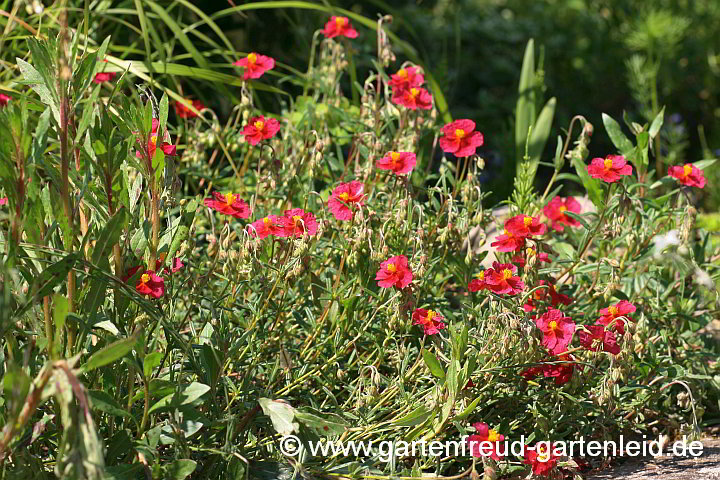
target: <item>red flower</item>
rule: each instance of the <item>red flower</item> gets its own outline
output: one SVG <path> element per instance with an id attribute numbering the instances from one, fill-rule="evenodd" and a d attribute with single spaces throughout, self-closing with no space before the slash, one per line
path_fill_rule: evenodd
<path id="1" fill-rule="evenodd" d="M 624 156 L 618 155 L 608 155 L 605 159 L 599 158 L 594 158 L 588 168 L 589 175 L 593 178 L 597 178 L 609 183 L 613 183 L 621 179 L 621 176 L 627 176 L 632 174 L 632 168 L 627 162 Z"/>
<path id="2" fill-rule="evenodd" d="M 508 219 L 505 223 L 505 229 L 517 237 L 526 237 L 542 235 L 547 231 L 546 225 L 540 222 L 538 218 L 520 214 Z"/>
<path id="3" fill-rule="evenodd" d="M 552 470 L 556 465 L 558 461 L 558 456 L 554 454 L 552 444 L 548 444 L 547 442 L 538 442 L 534 448 L 526 447 L 523 463 L 531 466 L 532 472 L 534 475 L 545 476 L 549 477 Z"/>
<path id="4" fill-rule="evenodd" d="M 177 116 L 184 119 L 194 118 L 199 116 L 189 108 L 187 104 L 191 104 L 196 110 L 200 111 L 206 108 L 203 102 L 199 100 L 194 100 L 186 99 L 186 102 L 176 101 L 174 104 L 175 111 Z"/>
<path id="5" fill-rule="evenodd" d="M 580 222 L 566 215 L 565 212 L 580 213 L 582 209 L 580 203 L 573 197 L 561 198 L 563 197 L 555 197 L 545 206 L 543 211 L 545 215 L 551 222 L 551 226 L 554 230 L 563 232 L 564 228 L 564 225 L 575 227 L 581 226 Z"/>
<path id="6" fill-rule="evenodd" d="M 468 288 L 470 292 L 476 292 L 488 288 L 487 284 L 485 279 L 486 275 L 491 276 L 494 271 L 492 269 L 488 269 L 478 273 L 476 278 L 470 281 Z"/>
<path id="7" fill-rule="evenodd" d="M 279 225 L 280 217 L 274 215 L 270 215 L 261 219 L 257 220 L 251 224 L 252 228 L 248 227 L 250 235 L 258 238 L 263 239 L 270 235 L 281 236 L 277 234 L 281 228 Z"/>
<path id="8" fill-rule="evenodd" d="M 408 173 L 416 166 L 416 154 L 409 152 L 389 152 L 387 155 L 377 161 L 376 166 L 381 169 L 386 170 L 392 170 L 396 175 Z"/>
<path id="9" fill-rule="evenodd" d="M 475 130 L 476 125 L 474 121 L 467 119 L 460 119 L 452 122 L 442 127 L 442 131 L 445 135 L 439 139 L 439 143 L 443 151 L 454 154 L 457 157 L 466 157 L 475 154 L 477 147 L 483 146 L 484 138 L 482 133 Z"/>
<path id="10" fill-rule="evenodd" d="M 278 120 L 273 118 L 264 119 L 266 118 L 262 115 L 257 117 L 251 118 L 249 122 L 245 127 L 242 133 L 247 141 L 252 145 L 256 145 L 262 140 L 266 140 L 271 138 L 280 130 L 280 124 Z"/>
<path id="11" fill-rule="evenodd" d="M 614 355 L 620 353 L 620 347 L 617 343 L 617 339 L 615 333 L 607 330 L 601 325 L 592 325 L 583 327 L 588 331 L 582 330 L 578 331 L 577 335 L 581 345 L 587 349 L 593 351 L 603 351 L 608 352 Z"/>
<path id="12" fill-rule="evenodd" d="M 350 220 L 353 216 L 353 211 L 351 208 L 362 206 L 364 202 L 364 184 L 359 181 L 353 181 L 349 183 L 342 183 L 333 190 L 332 194 L 328 200 L 328 207 L 337 220 Z"/>
<path id="13" fill-rule="evenodd" d="M 331 16 L 330 20 L 325 25 L 323 32 L 326 38 L 333 38 L 339 36 L 344 36 L 352 39 L 357 37 L 358 33 L 352 26 L 348 18 L 346 17 Z"/>
<path id="14" fill-rule="evenodd" d="M 495 241 L 491 243 L 491 246 L 496 248 L 499 252 L 507 252 L 516 251 L 522 249 L 525 245 L 525 237 L 513 235 L 506 227 L 504 233 L 498 236 Z"/>
<path id="15" fill-rule="evenodd" d="M 623 300 L 616 304 L 607 308 L 600 310 L 601 317 L 596 322 L 596 323 L 612 329 L 621 335 L 623 335 L 625 331 L 625 322 L 622 317 L 633 322 L 635 320 L 628 314 L 636 312 L 636 307 L 631 303 L 625 300 Z"/>
<path id="16" fill-rule="evenodd" d="M 275 60 L 270 57 L 252 52 L 246 57 L 234 62 L 232 65 L 244 67 L 243 79 L 246 80 L 259 78 L 267 71 L 274 68 L 275 64 Z"/>
<path id="17" fill-rule="evenodd" d="M 417 308 L 413 313 L 412 317 L 413 321 L 413 325 L 420 325 L 423 327 L 425 335 L 431 335 L 439 333 L 439 331 L 445 328 L 445 324 L 441 321 L 445 318 L 436 311 Z"/>
<path id="18" fill-rule="evenodd" d="M 384 288 L 389 288 L 394 286 L 401 289 L 406 287 L 413 281 L 413 275 L 409 267 L 407 258 L 403 255 L 392 257 L 381 263 L 380 268 L 376 274 L 377 286 Z"/>
<path id="19" fill-rule="evenodd" d="M 0 198 L 0 206 L 3 206 L 7 204 L 8 202 L 8 197 L 2 197 L 4 198 Z"/>
<path id="20" fill-rule="evenodd" d="M 9 101 L 13 100 L 11 99 L 13 98 L 5 94 L 0 93 L 0 107 L 3 107 L 7 105 Z"/>
<path id="21" fill-rule="evenodd" d="M 411 110 L 422 109 L 428 110 L 432 108 L 432 96 L 426 89 L 418 87 L 412 87 L 406 90 L 400 89 L 394 89 L 391 101 L 396 104 L 401 105 Z"/>
<path id="22" fill-rule="evenodd" d="M 147 152 L 149 156 L 149 162 L 153 159 L 156 151 L 158 140 L 158 136 L 157 131 L 159 127 L 159 120 L 155 119 L 152 119 L 152 128 L 147 147 Z M 176 156 L 176 146 L 163 141 L 160 146 L 165 155 L 172 156 Z M 142 159 L 145 153 L 139 150 L 136 153 L 136 157 Z"/>
<path id="23" fill-rule="evenodd" d="M 542 343 L 549 350 L 551 354 L 558 354 L 565 351 L 570 343 L 575 330 L 575 324 L 570 317 L 566 317 L 557 309 L 551 308 L 546 312 L 535 319 L 536 326 L 543 332 L 543 338 Z"/>
<path id="24" fill-rule="evenodd" d="M 520 268 L 524 267 L 528 260 L 535 258 L 537 262 L 541 262 L 550 263 L 551 261 L 548 254 L 543 252 L 538 253 L 534 247 L 529 247 L 525 249 L 526 257 L 519 255 L 512 257 L 511 262 L 516 264 Z"/>
<path id="25" fill-rule="evenodd" d="M 504 294 L 515 295 L 521 292 L 525 286 L 521 278 L 513 275 L 517 272 L 517 266 L 510 264 L 499 264 L 498 262 L 494 262 L 492 275 L 486 277 L 487 288 L 497 294 Z"/>
<path id="26" fill-rule="evenodd" d="M 283 217 L 279 218 L 278 224 L 279 224 L 276 235 L 280 237 L 301 237 L 306 234 L 311 235 L 315 235 L 317 231 L 317 222 L 315 216 L 310 212 L 306 212 L 300 208 L 285 210 Z"/>
<path id="27" fill-rule="evenodd" d="M 420 87 L 424 82 L 424 77 L 422 73 L 419 73 L 419 67 L 405 67 L 407 68 L 402 68 L 392 75 L 389 84 L 393 90 L 393 93 L 405 91 L 413 87 Z"/>
<path id="28" fill-rule="evenodd" d="M 115 72 L 99 72 L 101 73 L 97 73 L 93 79 L 93 82 L 97 84 L 101 84 L 105 82 L 113 81 L 119 73 Z"/>
<path id="29" fill-rule="evenodd" d="M 559 386 L 569 382 L 571 380 L 574 369 L 575 362 L 573 357 L 566 353 L 563 353 L 559 355 L 550 357 L 546 360 L 552 362 L 558 362 L 544 364 L 528 368 L 519 374 L 528 380 L 542 374 L 547 378 L 555 378 L 555 384 Z"/>
<path id="30" fill-rule="evenodd" d="M 143 295 L 148 295 L 156 299 L 161 297 L 164 295 L 165 289 L 164 280 L 156 275 L 154 271 L 150 270 L 146 270 L 140 277 L 137 282 L 135 287 L 137 292 Z"/>
<path id="31" fill-rule="evenodd" d="M 172 261 L 169 270 L 167 266 L 163 269 L 163 273 L 169 275 L 178 271 L 184 267 L 184 263 L 176 256 Z M 166 257 L 166 253 L 163 252 L 158 255 L 158 259 L 156 260 L 155 271 L 159 271 L 163 266 L 165 262 Z"/>
<path id="32" fill-rule="evenodd" d="M 212 192 L 213 198 L 208 198 L 204 199 L 204 205 L 217 211 L 223 214 L 231 216 L 235 218 L 241 219 L 249 218 L 251 213 L 249 205 L 237 195 L 232 193 L 228 193 L 224 195 L 218 192 Z"/>
<path id="33" fill-rule="evenodd" d="M 704 188 L 706 182 L 703 171 L 692 164 L 686 164 L 682 166 L 671 166 L 668 171 L 668 175 L 678 180 L 683 185 L 701 188 Z"/>
<path id="34" fill-rule="evenodd" d="M 467 439 L 471 455 L 475 457 L 488 457 L 498 461 L 504 456 L 505 452 L 501 451 L 502 443 L 505 439 L 504 435 L 500 434 L 489 428 L 487 423 L 478 422 L 472 425 L 476 429 L 476 434 L 470 435 Z"/>

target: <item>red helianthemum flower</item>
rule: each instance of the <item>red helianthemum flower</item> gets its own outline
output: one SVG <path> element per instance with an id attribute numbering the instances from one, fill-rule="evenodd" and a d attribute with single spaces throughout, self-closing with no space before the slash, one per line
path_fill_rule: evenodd
<path id="1" fill-rule="evenodd" d="M 275 235 L 281 237 L 301 237 L 307 234 L 312 236 L 316 234 L 317 230 L 317 220 L 313 213 L 304 211 L 301 207 L 284 211 L 284 216 L 278 219 L 279 227 Z"/>
<path id="2" fill-rule="evenodd" d="M 150 270 L 146 270 L 140 277 L 137 282 L 135 287 L 137 292 L 143 295 L 148 295 L 156 299 L 162 297 L 165 291 L 165 287 L 164 280 L 160 277 L 156 275 L 154 271 Z"/>
<path id="3" fill-rule="evenodd" d="M 8 202 L 8 197 L 3 197 L 1 198 L 0 199 L 0 206 L 3 206 L 7 204 Z"/>
<path id="4" fill-rule="evenodd" d="M 98 72 L 93 79 L 93 82 L 97 84 L 101 84 L 105 82 L 113 81 L 116 77 L 119 74 L 116 72 Z"/>
<path id="5" fill-rule="evenodd" d="M 491 275 L 485 275 L 485 279 L 488 289 L 497 294 L 502 294 L 515 295 L 521 292 L 525 287 L 524 283 L 519 277 L 514 275 L 517 271 L 517 267 L 512 264 L 501 264 L 494 261 Z"/>
<path id="6" fill-rule="evenodd" d="M 506 437 L 494 430 L 489 428 L 488 424 L 479 422 L 473 424 L 476 433 L 467 437 L 467 441 L 470 448 L 470 452 L 473 457 L 488 457 L 498 461 L 506 454 L 502 443 Z"/>
<path id="7" fill-rule="evenodd" d="M 409 152 L 389 152 L 383 157 L 377 160 L 376 165 L 379 168 L 385 170 L 390 170 L 399 175 L 409 173 L 415 166 L 417 162 L 416 158 L 416 154 Z"/>
<path id="8" fill-rule="evenodd" d="M 394 286 L 401 289 L 406 287 L 413 281 L 413 275 L 408 265 L 408 260 L 406 256 L 402 255 L 398 255 L 390 258 L 384 262 L 381 263 L 380 268 L 376 274 L 376 280 L 379 287 L 388 288 Z"/>
<path id="9" fill-rule="evenodd" d="M 406 90 L 394 89 L 391 101 L 397 105 L 401 105 L 411 110 L 421 109 L 428 110 L 432 108 L 432 96 L 426 89 L 419 87 L 412 87 Z"/>
<path id="10" fill-rule="evenodd" d="M 425 335 L 431 335 L 439 333 L 439 331 L 445 328 L 445 324 L 443 323 L 444 317 L 435 311 L 418 308 L 414 310 L 412 317 L 413 325 L 419 325 L 423 327 Z"/>
<path id="11" fill-rule="evenodd" d="M 3 107 L 7 105 L 9 101 L 13 100 L 11 99 L 13 98 L 5 94 L 0 93 L 0 107 Z"/>
<path id="12" fill-rule="evenodd" d="M 563 197 L 555 197 L 544 207 L 543 211 L 545 215 L 551 222 L 551 226 L 554 230 L 563 232 L 564 228 L 564 225 L 575 227 L 581 226 L 580 222 L 566 215 L 565 212 L 580 213 L 582 208 L 579 202 L 573 197 L 561 198 Z"/>
<path id="13" fill-rule="evenodd" d="M 325 25 L 323 32 L 326 38 L 333 38 L 339 36 L 344 36 L 352 39 L 357 37 L 358 33 L 352 26 L 350 20 L 346 17 L 332 16 Z"/>
<path id="14" fill-rule="evenodd" d="M 554 453 L 552 443 L 548 444 L 547 442 L 539 442 L 533 447 L 525 447 L 524 464 L 532 466 L 531 467 L 533 475 L 544 476 L 549 477 L 551 472 L 557 464 L 559 457 Z"/>
<path id="15" fill-rule="evenodd" d="M 348 220 L 352 219 L 354 209 L 363 205 L 364 201 L 364 184 L 359 181 L 354 181 L 347 183 L 342 183 L 335 188 L 328 200 L 328 207 L 337 220 Z"/>
<path id="16" fill-rule="evenodd" d="M 636 311 L 636 307 L 628 301 L 622 300 L 616 304 L 600 310 L 601 317 L 597 319 L 596 323 L 615 331 L 621 335 L 623 335 L 625 331 L 625 319 L 632 321 L 634 321 L 634 319 L 628 315 Z"/>
<path id="17" fill-rule="evenodd" d="M 280 124 L 278 120 L 273 118 L 265 118 L 263 115 L 251 118 L 247 125 L 244 128 L 242 133 L 247 141 L 252 145 L 257 145 L 260 141 L 272 138 L 280 129 Z"/>
<path id="18" fill-rule="evenodd" d="M 483 290 L 488 288 L 486 281 L 486 276 L 492 276 L 493 270 L 492 268 L 485 270 L 481 271 L 475 276 L 478 277 L 470 281 L 468 288 L 470 292 L 475 292 Z"/>
<path id="19" fill-rule="evenodd" d="M 686 186 L 704 188 L 706 181 L 703 171 L 692 164 L 686 164 L 682 166 L 671 166 L 668 171 L 668 175 L 678 180 L 678 182 Z"/>
<path id="20" fill-rule="evenodd" d="M 203 102 L 199 100 L 194 100 L 186 99 L 185 102 L 177 101 L 174 103 L 174 107 L 176 114 L 179 118 L 188 119 L 197 117 L 198 115 L 189 108 L 187 104 L 191 104 L 196 110 L 200 111 L 206 108 Z"/>
<path id="21" fill-rule="evenodd" d="M 500 252 L 510 252 L 522 249 L 525 245 L 526 237 L 513 235 L 506 227 L 504 233 L 496 237 L 495 241 L 491 243 L 491 246 L 496 248 Z"/>
<path id="22" fill-rule="evenodd" d="M 543 333 L 543 337 L 542 344 L 554 355 L 564 352 L 571 341 L 575 330 L 575 324 L 570 317 L 566 317 L 558 310 L 550 307 L 547 312 L 539 316 L 535 320 L 536 325 Z"/>
<path id="23" fill-rule="evenodd" d="M 237 195 L 232 193 L 228 193 L 224 195 L 218 192 L 212 192 L 213 197 L 204 199 L 204 205 L 217 211 L 223 214 L 231 216 L 235 218 L 242 219 L 249 218 L 251 213 L 249 205 Z"/>
<path id="24" fill-rule="evenodd" d="M 594 158 L 586 170 L 592 178 L 597 178 L 609 183 L 613 183 L 621 179 L 622 176 L 628 176 L 632 174 L 632 168 L 630 164 L 628 164 L 624 156 L 618 155 L 608 155 L 605 159 L 601 158 Z"/>
<path id="25" fill-rule="evenodd" d="M 417 67 L 405 67 L 407 68 L 402 68 L 392 75 L 389 84 L 393 90 L 393 93 L 405 91 L 413 87 L 420 87 L 424 82 L 424 77 L 419 68 Z"/>
<path id="26" fill-rule="evenodd" d="M 538 217 L 533 217 L 521 214 L 508 219 L 505 223 L 505 228 L 515 236 L 520 237 L 526 237 L 543 235 L 547 231 L 547 227 L 545 224 L 541 223 Z"/>
<path id="27" fill-rule="evenodd" d="M 162 270 L 164 274 L 169 275 L 178 271 L 184 267 L 184 263 L 182 262 L 180 258 L 176 257 L 171 261 L 170 268 L 166 267 L 163 268 L 165 261 L 166 257 L 166 253 L 159 253 L 157 260 L 156 259 L 155 271 L 158 271 Z"/>
<path id="28" fill-rule="evenodd" d="M 274 68 L 275 64 L 275 60 L 271 57 L 259 54 L 253 52 L 247 55 L 248 56 L 233 63 L 232 65 L 244 67 L 243 79 L 246 80 L 259 78 L 267 71 Z"/>
<path id="29" fill-rule="evenodd" d="M 477 148 L 483 145 L 484 141 L 483 133 L 475 130 L 476 125 L 474 121 L 467 119 L 462 119 L 451 122 L 442 127 L 442 131 L 445 135 L 439 139 L 439 143 L 444 152 L 451 153 L 458 157 L 466 157 L 475 154 Z"/>
<path id="30" fill-rule="evenodd" d="M 250 235 L 258 238 L 263 239 L 270 235 L 277 236 L 280 229 L 280 217 L 273 215 L 269 215 L 254 222 L 247 228 Z"/>
<path id="31" fill-rule="evenodd" d="M 152 128 L 149 140 L 147 146 L 147 153 L 149 156 L 148 160 L 151 162 L 155 154 L 158 144 L 158 137 L 159 119 L 152 119 Z M 160 142 L 160 147 L 164 154 L 170 156 L 176 156 L 176 146 L 164 141 Z M 136 157 L 141 159 L 144 158 L 144 153 L 139 149 L 136 153 Z"/>
<path id="32" fill-rule="evenodd" d="M 581 345 L 587 349 L 593 351 L 604 351 L 615 355 L 620 353 L 621 349 L 617 342 L 617 338 L 614 332 L 606 330 L 603 325 L 591 325 L 583 327 L 588 331 L 580 330 L 577 333 L 578 339 Z"/>

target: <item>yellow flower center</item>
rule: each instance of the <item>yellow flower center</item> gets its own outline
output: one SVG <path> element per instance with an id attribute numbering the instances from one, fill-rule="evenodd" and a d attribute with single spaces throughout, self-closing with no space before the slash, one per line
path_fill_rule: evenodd
<path id="1" fill-rule="evenodd" d="M 523 220 L 525 227 L 529 227 L 532 223 L 533 221 L 533 217 L 527 216 L 525 216 Z"/>
<path id="2" fill-rule="evenodd" d="M 231 193 L 229 193 L 225 195 L 227 205 L 230 206 L 234 203 L 237 197 L 237 196 Z"/>
<path id="3" fill-rule="evenodd" d="M 411 96 L 414 98 L 418 96 L 419 92 L 420 91 L 416 88 L 411 88 L 410 91 Z"/>
<path id="4" fill-rule="evenodd" d="M 269 217 L 265 217 L 264 219 L 263 217 L 263 222 L 265 226 L 269 226 L 272 222 L 272 221 Z"/>
<path id="5" fill-rule="evenodd" d="M 397 73 L 398 76 L 402 78 L 406 78 L 408 77 L 408 73 L 407 73 L 406 69 L 402 68 L 404 69 L 400 69 Z"/>
<path id="6" fill-rule="evenodd" d="M 498 441 L 499 440 L 499 436 L 497 432 L 496 431 L 491 429 L 488 433 L 488 437 L 487 441 L 493 443 Z"/>
<path id="7" fill-rule="evenodd" d="M 506 228 L 504 230 L 504 234 L 509 238 L 513 236 L 511 232 L 509 232 Z"/>
<path id="8" fill-rule="evenodd" d="M 344 17 L 336 17 L 336 21 L 335 19 L 336 25 L 339 28 L 345 27 L 347 19 Z"/>
<path id="9" fill-rule="evenodd" d="M 433 319 L 436 314 L 436 312 L 432 310 L 428 310 L 426 320 L 427 321 L 429 322 L 433 320 Z"/>
<path id="10" fill-rule="evenodd" d="M 613 164 L 613 163 L 612 159 L 608 158 L 607 157 L 604 161 L 604 165 L 605 169 L 609 169 L 612 168 Z"/>
<path id="11" fill-rule="evenodd" d="M 507 280 L 511 278 L 513 274 L 511 270 L 509 269 L 504 269 L 503 272 L 503 277 L 506 281 Z"/>
<path id="12" fill-rule="evenodd" d="M 558 209 L 561 213 L 565 213 L 563 212 L 567 211 L 567 207 L 563 205 L 564 206 L 560 206 Z"/>
<path id="13" fill-rule="evenodd" d="M 457 129 L 456 128 L 455 133 L 456 138 L 460 139 L 464 138 L 466 133 L 465 132 L 463 129 Z"/>
<path id="14" fill-rule="evenodd" d="M 478 273 L 477 276 L 480 280 L 484 280 L 485 276 L 485 271 L 483 270 Z"/>
<path id="15" fill-rule="evenodd" d="M 252 125 L 258 130 L 263 130 L 264 126 L 265 125 L 263 121 L 257 121 Z"/>
<path id="16" fill-rule="evenodd" d="M 683 175 L 685 176 L 689 176 L 692 172 L 692 166 L 689 164 L 683 166 Z"/>
<path id="17" fill-rule="evenodd" d="M 149 274 L 146 273 L 141 276 L 141 282 L 144 283 L 144 284 L 149 282 L 150 281 L 150 277 Z"/>
<path id="18" fill-rule="evenodd" d="M 391 152 L 390 155 L 393 162 L 397 162 L 400 158 L 400 154 L 397 152 Z"/>
<path id="19" fill-rule="evenodd" d="M 297 215 L 294 215 L 292 218 L 296 225 L 301 223 L 302 221 L 302 217 Z"/>
<path id="20" fill-rule="evenodd" d="M 339 197 L 340 199 L 346 202 L 349 200 L 349 194 L 346 192 L 344 192 L 339 195 Z"/>
<path id="21" fill-rule="evenodd" d="M 250 53 L 247 57 L 249 64 L 253 65 L 256 63 L 257 59 L 257 55 L 254 53 Z"/>
<path id="22" fill-rule="evenodd" d="M 150 138 L 150 143 L 155 146 L 156 146 L 157 142 L 157 135 L 152 135 Z"/>
<path id="23" fill-rule="evenodd" d="M 536 253 L 534 248 L 532 247 L 528 247 L 526 250 L 526 254 L 528 257 L 533 256 L 535 256 Z"/>
<path id="24" fill-rule="evenodd" d="M 618 310 L 616 306 L 610 306 L 609 308 L 608 306 L 608 311 L 612 316 L 616 316 L 618 314 Z"/>
<path id="25" fill-rule="evenodd" d="M 549 324 L 549 328 L 552 330 L 556 330 L 557 328 L 557 322 L 553 320 Z"/>
<path id="26" fill-rule="evenodd" d="M 396 271 L 396 266 L 392 263 L 388 263 L 386 266 L 386 270 L 391 273 L 395 273 Z"/>
<path id="27" fill-rule="evenodd" d="M 538 461 L 543 462 L 543 463 L 548 461 L 550 457 L 550 453 L 549 449 L 548 449 L 543 446 L 538 448 L 538 452 L 537 450 L 538 455 L 537 457 Z"/>

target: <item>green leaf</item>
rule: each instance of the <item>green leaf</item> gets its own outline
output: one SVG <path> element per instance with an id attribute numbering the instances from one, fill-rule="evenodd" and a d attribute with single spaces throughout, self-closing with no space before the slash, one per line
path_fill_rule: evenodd
<path id="1" fill-rule="evenodd" d="M 56 286 L 67 279 L 67 275 L 78 258 L 79 253 L 70 253 L 60 260 L 47 268 L 41 272 L 36 281 L 37 288 L 34 296 L 19 310 L 13 313 L 17 318 L 25 313 L 34 303 L 36 298 L 41 298 L 51 293 Z"/>
<path id="2" fill-rule="evenodd" d="M 118 242 L 121 235 L 127 224 L 128 216 L 124 207 L 120 207 L 107 223 L 98 237 L 93 251 L 92 258 L 92 263 L 98 265 L 101 259 L 109 255 L 114 245 Z"/>
<path id="3" fill-rule="evenodd" d="M 161 352 L 153 352 L 146 355 L 143 361 L 143 372 L 146 379 L 150 377 L 154 368 L 160 365 L 162 361 L 164 354 Z"/>
<path id="4" fill-rule="evenodd" d="M 704 170 L 716 163 L 719 159 L 704 159 L 706 160 L 701 160 L 693 163 L 694 166 L 701 170 Z"/>
<path id="5" fill-rule="evenodd" d="M 528 154 L 531 160 L 531 167 L 533 170 L 532 178 L 534 178 L 536 169 L 550 134 L 556 105 L 556 98 L 554 97 L 547 102 L 534 122 L 530 138 L 530 142 L 528 148 Z M 517 164 L 519 169 L 521 164 Z"/>
<path id="6" fill-rule="evenodd" d="M 620 153 L 627 156 L 634 148 L 632 142 L 622 133 L 621 126 L 611 117 L 603 112 L 602 117 L 603 123 L 608 134 L 611 140 Z"/>
<path id="7" fill-rule="evenodd" d="M 69 311 L 69 306 L 67 298 L 63 295 L 58 293 L 53 296 L 53 319 L 55 326 L 56 332 L 61 332 L 64 327 L 67 315 Z"/>
<path id="8" fill-rule="evenodd" d="M 478 397 L 465 408 L 465 410 L 459 414 L 454 417 L 454 420 L 461 420 L 468 417 L 471 413 L 472 414 L 475 409 L 483 397 Z"/>
<path id="9" fill-rule="evenodd" d="M 178 459 L 173 462 L 168 468 L 166 478 L 169 480 L 183 480 L 193 473 L 195 471 L 197 464 L 195 461 L 188 459 Z"/>
<path id="10" fill-rule="evenodd" d="M 175 406 L 180 406 L 190 404 L 201 397 L 210 390 L 210 386 L 197 382 L 192 382 L 180 392 L 176 392 L 168 395 L 162 398 L 149 409 L 149 414 L 160 409 Z"/>
<path id="11" fill-rule="evenodd" d="M 653 120 L 650 126 L 649 131 L 649 135 L 651 139 L 654 139 L 657 135 L 662 127 L 664 120 L 664 113 L 665 107 L 663 107 Z"/>
<path id="12" fill-rule="evenodd" d="M 113 363 L 126 355 L 135 347 L 138 339 L 138 335 L 137 332 L 130 337 L 114 342 L 91 355 L 86 364 L 81 368 L 84 372 L 88 372 L 100 367 Z"/>
<path id="13" fill-rule="evenodd" d="M 408 414 L 398 419 L 393 420 L 392 424 L 395 426 L 406 427 L 420 425 L 426 422 L 433 414 L 431 410 L 425 405 L 420 405 L 420 406 Z"/>
<path id="14" fill-rule="evenodd" d="M 133 418 L 131 414 L 126 410 L 110 395 L 104 391 L 96 390 L 89 390 L 88 393 L 93 407 L 98 410 L 111 415 L 119 416 L 129 418 Z"/>
<path id="15" fill-rule="evenodd" d="M 578 158 L 573 158 L 572 162 L 577 174 L 588 193 L 590 199 L 599 211 L 603 206 L 603 197 L 602 188 L 599 180 L 590 177 L 585 163 Z"/>
<path id="16" fill-rule="evenodd" d="M 530 39 L 527 43 L 522 64 L 518 92 L 518 99 L 516 104 L 515 121 L 515 136 L 516 158 L 518 165 L 524 154 L 529 128 L 534 123 L 536 116 L 536 103 L 534 47 L 534 40 Z"/>
<path id="17" fill-rule="evenodd" d="M 277 432 L 283 435 L 286 435 L 298 430 L 299 426 L 297 422 L 293 422 L 296 412 L 294 408 L 287 403 L 267 398 L 260 398 L 259 402 L 264 414 L 270 417 L 274 428 Z"/>
<path id="18" fill-rule="evenodd" d="M 302 411 L 296 411 L 294 418 L 299 422 L 315 430 L 319 434 L 327 436 L 334 435 L 338 435 L 344 433 L 347 427 L 346 423 L 339 421 L 330 421 L 317 415 Z"/>
<path id="19" fill-rule="evenodd" d="M 434 354 L 427 350 L 423 348 L 422 353 L 423 359 L 428 367 L 432 375 L 440 379 L 445 379 L 445 373 L 440 363 Z"/>

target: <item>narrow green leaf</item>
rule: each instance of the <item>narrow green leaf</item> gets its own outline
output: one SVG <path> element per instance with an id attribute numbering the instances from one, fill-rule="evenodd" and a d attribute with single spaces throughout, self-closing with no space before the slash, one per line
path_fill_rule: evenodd
<path id="1" fill-rule="evenodd" d="M 138 339 L 137 332 L 130 337 L 116 341 L 96 352 L 90 357 L 85 365 L 81 368 L 84 372 L 88 372 L 100 367 L 113 363 L 126 355 L 135 347 Z"/>
<path id="2" fill-rule="evenodd" d="M 92 256 L 92 262 L 96 265 L 100 263 L 100 259 L 109 255 L 114 245 L 118 242 L 121 235 L 127 224 L 128 216 L 124 207 L 120 207 L 115 213 L 105 226 L 97 239 Z"/>
<path id="3" fill-rule="evenodd" d="M 623 133 L 619 124 L 611 117 L 603 112 L 602 117 L 603 123 L 608 134 L 612 142 L 621 154 L 626 155 L 630 153 L 634 148 L 632 143 Z"/>
<path id="4" fill-rule="evenodd" d="M 657 135 L 662 127 L 664 120 L 664 113 L 665 107 L 663 107 L 653 120 L 649 129 L 649 134 L 651 139 L 654 139 Z"/>
<path id="5" fill-rule="evenodd" d="M 440 363 L 434 354 L 427 350 L 423 348 L 422 353 L 423 359 L 428 367 L 432 375 L 440 379 L 445 379 L 445 373 Z"/>

